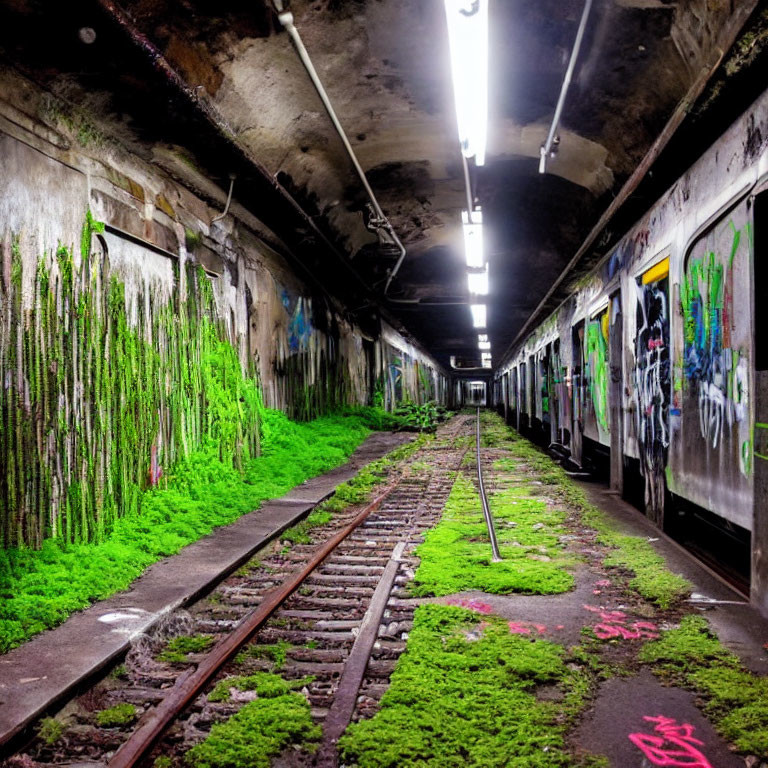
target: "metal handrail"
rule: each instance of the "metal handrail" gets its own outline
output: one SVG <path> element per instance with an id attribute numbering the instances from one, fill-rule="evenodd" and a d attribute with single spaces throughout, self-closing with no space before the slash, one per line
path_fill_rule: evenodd
<path id="1" fill-rule="evenodd" d="M 490 539 L 492 552 L 492 562 L 502 562 L 491 513 L 485 491 L 481 466 L 480 443 L 480 407 L 477 408 L 476 433 L 476 457 L 479 492 L 482 504 L 483 512 Z"/>

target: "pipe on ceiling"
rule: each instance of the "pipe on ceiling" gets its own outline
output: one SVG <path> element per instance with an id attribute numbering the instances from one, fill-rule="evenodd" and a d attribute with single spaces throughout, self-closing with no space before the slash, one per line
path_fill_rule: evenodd
<path id="1" fill-rule="evenodd" d="M 539 173 L 545 173 L 547 160 L 556 143 L 555 139 L 567 95 L 585 31 L 593 0 L 585 0 L 585 3 L 567 69 L 564 78 L 552 122 L 545 142 L 540 149 Z"/>
<path id="2" fill-rule="evenodd" d="M 388 239 L 398 248 L 399 256 L 394 268 L 389 272 L 383 292 L 386 296 L 393 279 L 397 274 L 406 255 L 406 250 L 380 206 L 336 113 L 308 52 L 294 23 L 293 14 L 285 8 L 284 0 L 272 0 L 277 13 L 279 21 L 290 37 L 302 63 L 340 139 L 369 199 L 375 215 L 368 223 L 368 227 L 380 233 L 383 231 Z"/>

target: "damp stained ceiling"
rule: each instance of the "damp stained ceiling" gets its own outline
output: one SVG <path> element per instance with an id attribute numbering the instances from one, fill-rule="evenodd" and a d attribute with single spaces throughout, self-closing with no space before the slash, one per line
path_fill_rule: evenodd
<path id="1" fill-rule="evenodd" d="M 549 128 L 583 5 L 583 0 L 490 0 L 490 106 L 487 162 L 476 174 L 476 195 L 483 208 L 490 277 L 488 328 L 496 363 L 660 134 L 680 103 L 730 48 L 724 29 L 738 42 L 764 40 L 764 17 L 753 0 L 596 0 L 561 122 L 559 150 L 544 176 L 538 173 L 539 149 Z M 0 5 L 0 45 L 5 66 L 17 68 L 63 98 L 94 115 L 108 132 L 148 158 L 157 160 L 168 146 L 182 146 L 223 190 L 233 169 L 232 153 L 206 152 L 191 107 L 165 98 L 156 56 L 160 53 L 201 105 L 223 125 L 235 143 L 290 195 L 370 289 L 379 294 L 395 258 L 380 251 L 362 216 L 366 198 L 328 118 L 270 4 L 261 0 L 218 2 L 204 0 L 87 0 L 73 4 L 7 0 Z M 452 95 L 443 0 L 292 0 L 290 6 L 298 29 L 382 207 L 407 249 L 407 256 L 384 304 L 448 368 L 452 355 L 464 366 L 480 365 L 477 338 L 469 311 L 460 217 L 466 198 Z M 247 177 L 235 181 L 234 197 L 264 220 L 254 196 L 246 200 Z M 93 28 L 96 41 L 83 43 L 82 28 Z"/>

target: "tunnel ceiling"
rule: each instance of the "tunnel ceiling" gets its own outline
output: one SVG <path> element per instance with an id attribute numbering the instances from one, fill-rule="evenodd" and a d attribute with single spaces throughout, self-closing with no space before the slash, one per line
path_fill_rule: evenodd
<path id="1" fill-rule="evenodd" d="M 596 0 L 561 124 L 559 153 L 543 177 L 537 173 L 539 149 L 549 127 L 582 8 L 582 0 L 490 0 L 490 108 L 488 160 L 477 177 L 477 195 L 484 210 L 490 267 L 489 330 L 497 360 L 664 128 L 674 109 L 711 64 L 723 30 L 739 6 L 723 0 Z M 446 367 L 451 354 L 475 364 L 478 349 L 468 310 L 460 216 L 466 202 L 454 114 L 442 0 L 295 0 L 291 4 L 297 26 L 383 208 L 409 252 L 391 291 L 391 310 Z M 363 222 L 364 194 L 289 41 L 268 4 L 260 0 L 122 0 L 130 28 L 146 36 L 205 104 L 209 104 L 249 153 L 296 200 L 320 230 L 351 262 L 366 283 L 379 293 L 393 258 L 380 252 Z M 115 29 L 107 1 L 71 4 L 16 0 L 3 4 L 3 49 L 6 61 L 80 109 L 87 108 L 120 140 L 154 162 L 169 145 L 182 145 L 224 189 L 234 161 L 227 154 L 202 154 L 200 130 L 182 108 L 158 94 L 158 69 L 147 69 L 146 56 Z M 96 30 L 96 42 L 87 46 L 77 35 L 84 25 Z M 247 181 L 237 178 L 234 195 L 237 200 Z"/>

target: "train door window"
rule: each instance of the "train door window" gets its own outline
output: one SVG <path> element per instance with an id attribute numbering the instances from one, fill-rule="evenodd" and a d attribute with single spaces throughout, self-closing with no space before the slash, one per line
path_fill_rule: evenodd
<path id="1" fill-rule="evenodd" d="M 608 392 L 609 370 L 610 305 L 592 316 L 586 326 L 585 333 L 585 377 L 589 392 L 587 412 L 595 430 L 594 439 L 600 439 L 603 443 L 607 438 L 609 427 Z"/>

